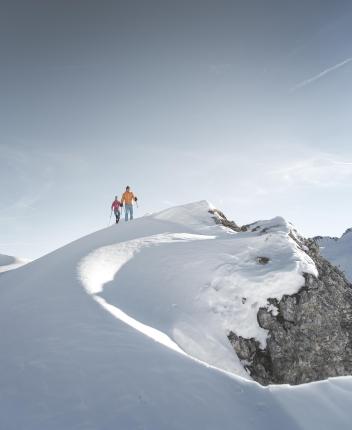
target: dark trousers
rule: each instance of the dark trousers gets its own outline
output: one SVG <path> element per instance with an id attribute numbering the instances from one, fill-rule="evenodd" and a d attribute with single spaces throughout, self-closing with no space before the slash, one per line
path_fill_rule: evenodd
<path id="1" fill-rule="evenodd" d="M 114 212 L 116 219 L 116 223 L 118 223 L 120 219 L 120 211 L 117 209 L 115 209 Z"/>

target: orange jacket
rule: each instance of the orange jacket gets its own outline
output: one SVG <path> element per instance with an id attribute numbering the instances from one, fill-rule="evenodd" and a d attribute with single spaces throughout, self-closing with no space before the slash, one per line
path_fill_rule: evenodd
<path id="1" fill-rule="evenodd" d="M 126 203 L 124 204 L 130 205 L 132 204 L 135 197 L 133 193 L 129 191 L 125 191 L 122 196 L 121 203 Z"/>

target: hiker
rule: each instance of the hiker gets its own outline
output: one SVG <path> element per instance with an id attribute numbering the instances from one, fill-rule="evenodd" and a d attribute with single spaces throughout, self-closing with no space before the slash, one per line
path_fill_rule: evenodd
<path id="1" fill-rule="evenodd" d="M 133 220 L 133 201 L 137 202 L 138 198 L 134 196 L 133 192 L 130 191 L 130 186 L 126 186 L 126 191 L 122 194 L 121 204 L 124 204 L 125 208 L 125 220 L 127 223 L 128 219 L 128 215 L 130 215 L 130 220 Z"/>
<path id="2" fill-rule="evenodd" d="M 112 203 L 111 207 L 111 211 L 115 211 L 114 212 L 116 219 L 116 225 L 119 222 L 120 218 L 120 207 L 122 207 L 122 203 L 119 201 L 117 196 L 115 196 L 115 200 Z"/>

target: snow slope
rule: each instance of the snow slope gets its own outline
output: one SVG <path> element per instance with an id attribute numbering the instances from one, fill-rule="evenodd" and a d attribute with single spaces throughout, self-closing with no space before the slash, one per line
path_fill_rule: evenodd
<path id="1" fill-rule="evenodd" d="M 6 271 L 15 269 L 29 262 L 29 260 L 27 260 L 20 258 L 9 256 L 4 254 L 0 254 L 0 273 L 6 272 Z"/>
<path id="2" fill-rule="evenodd" d="M 237 234 L 213 223 L 206 202 L 199 202 L 110 227 L 83 238 L 14 271 L 4 273 L 0 278 L 0 427 L 8 430 L 129 429 L 163 430 L 168 429 L 313 429 L 350 428 L 352 391 L 352 378 L 346 377 L 296 387 L 280 386 L 263 388 L 248 378 L 226 339 L 227 330 L 234 329 L 242 333 L 253 333 L 261 342 L 265 342 L 265 333 L 260 330 L 253 318 L 255 310 L 269 295 L 278 297 L 288 291 L 294 291 L 302 285 L 302 271 L 316 271 L 314 264 L 288 236 L 289 226 L 282 218 L 259 223 L 257 232 Z M 258 265 L 257 255 L 270 257 L 268 265 Z M 285 282 L 279 282 L 281 273 Z"/>
<path id="3" fill-rule="evenodd" d="M 340 238 L 323 237 L 319 237 L 315 238 L 320 248 L 321 254 L 329 261 L 333 264 L 339 267 L 346 275 L 347 279 L 352 283 L 352 228 L 347 230 Z"/>

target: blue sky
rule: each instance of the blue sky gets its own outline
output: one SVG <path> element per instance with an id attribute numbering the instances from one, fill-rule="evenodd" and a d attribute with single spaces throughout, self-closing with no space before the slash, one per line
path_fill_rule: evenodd
<path id="1" fill-rule="evenodd" d="M 351 34 L 352 4 L 348 1 L 171 1 L 14 1 L 3 5 L 1 14 L 0 115 L 0 252 L 34 258 L 85 234 L 106 226 L 109 220 L 111 200 L 129 184 L 139 197 L 138 216 L 170 206 L 207 198 L 240 224 L 280 215 L 293 222 L 304 235 L 341 235 L 351 224 L 352 156 L 351 141 L 352 87 Z"/>

